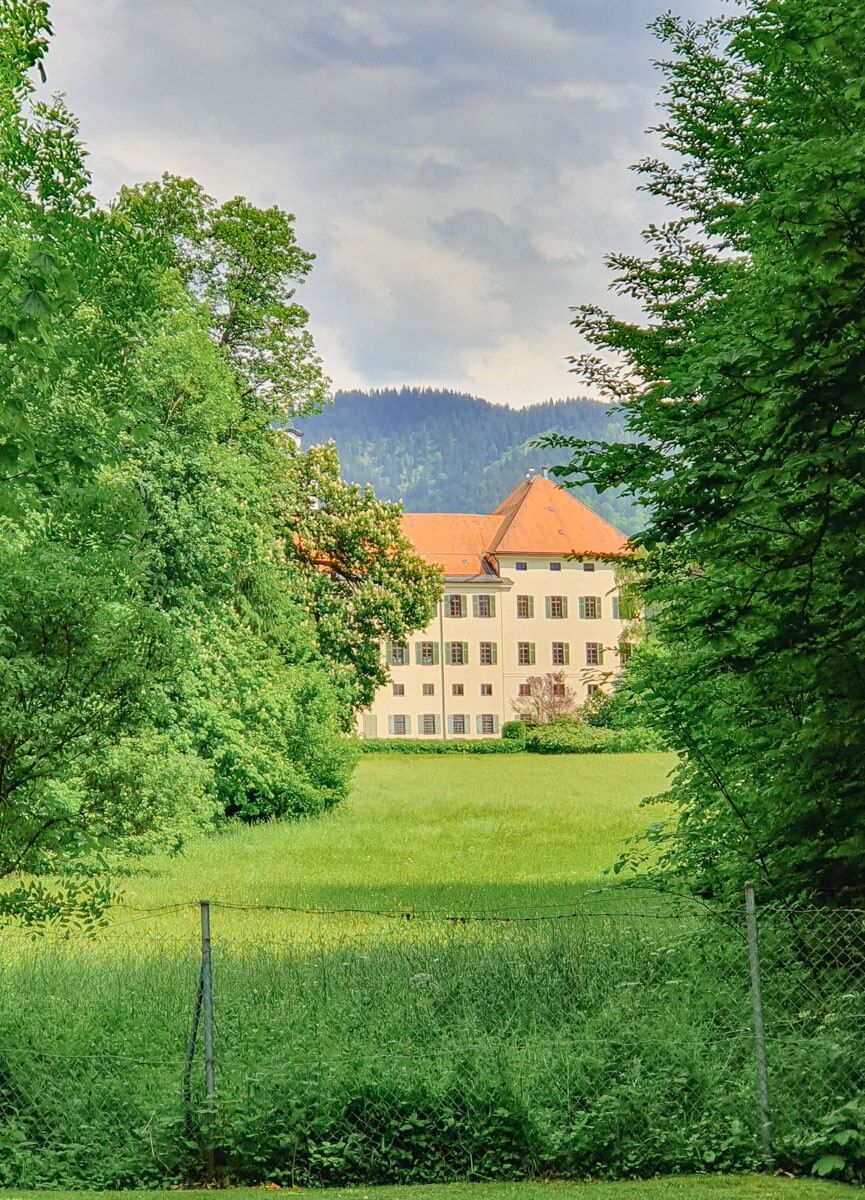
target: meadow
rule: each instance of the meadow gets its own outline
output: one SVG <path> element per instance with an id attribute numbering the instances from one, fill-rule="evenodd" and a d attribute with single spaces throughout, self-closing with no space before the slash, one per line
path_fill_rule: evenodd
<path id="1" fill-rule="evenodd" d="M 640 799 L 663 791 L 674 758 L 656 753 L 540 758 L 536 756 L 433 758 L 369 755 L 359 763 L 350 802 L 319 820 L 243 827 L 191 844 L 181 857 L 146 860 L 132 877 L 122 880 L 125 904 L 136 907 L 165 906 L 207 898 L 228 903 L 332 909 L 387 909 L 447 912 L 521 912 L 572 907 L 577 900 L 610 884 L 606 874 L 626 839 L 658 816 L 655 810 L 639 812 Z M 323 924 L 304 915 L 299 922 L 262 913 L 236 918 L 227 909 L 218 915 L 220 928 L 296 930 L 305 937 L 317 937 Z M 164 917 L 158 927 L 178 929 L 180 921 Z M 353 923 L 341 920 L 329 927 L 343 930 Z"/>
<path id="2" fill-rule="evenodd" d="M 218 1176 L 229 1183 L 311 1187 L 547 1178 L 619 1178 L 699 1171 L 752 1170 L 758 1166 L 747 966 L 740 926 L 697 905 L 614 885 L 604 872 L 628 837 L 658 813 L 639 811 L 640 798 L 662 791 L 672 759 L 659 755 L 509 756 L 462 760 L 375 756 L 362 760 L 350 802 L 318 821 L 235 829 L 191 844 L 181 857 L 151 859 L 123 881 L 125 901 L 95 940 L 51 936 L 38 943 L 7 934 L 0 950 L 0 1185 L 23 1187 L 175 1186 L 201 1179 L 211 1146 Z M 217 1110 L 203 1104 L 200 1057 L 195 1060 L 190 1104 L 184 1102 L 181 1083 L 198 965 L 198 897 L 212 900 Z M 811 1166 L 800 1126 L 816 1097 L 802 1093 L 786 1114 L 784 1163 L 799 1168 Z"/>

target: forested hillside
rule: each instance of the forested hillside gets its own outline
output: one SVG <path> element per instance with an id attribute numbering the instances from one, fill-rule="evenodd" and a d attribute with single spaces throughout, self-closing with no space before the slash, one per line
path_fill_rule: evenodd
<path id="1" fill-rule="evenodd" d="M 326 411 L 300 423 L 306 445 L 333 439 L 337 446 L 346 480 L 372 485 L 380 498 L 402 501 L 408 511 L 490 512 L 530 469 L 539 470 L 568 460 L 567 452 L 532 448 L 530 443 L 541 434 L 554 431 L 588 439 L 630 440 L 619 417 L 610 413 L 609 405 L 586 399 L 551 401 L 518 410 L 490 403 L 463 393 L 425 387 L 364 391 L 338 391 Z M 573 492 L 628 534 L 640 527 L 640 513 L 631 502 L 612 492 L 600 496 L 592 487 L 574 487 Z"/>

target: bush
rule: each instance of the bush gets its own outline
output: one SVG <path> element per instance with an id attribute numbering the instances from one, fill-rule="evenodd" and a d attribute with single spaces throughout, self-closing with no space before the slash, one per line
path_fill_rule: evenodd
<path id="1" fill-rule="evenodd" d="M 364 753 L 391 753 L 411 755 L 424 754 L 440 755 L 467 754 L 504 754 L 520 752 L 525 749 L 525 744 L 512 740 L 489 739 L 485 740 L 460 739 L 446 740 L 430 740 L 396 738 L 392 739 L 364 739 L 359 742 L 360 748 Z"/>
<path id="2" fill-rule="evenodd" d="M 524 722 L 515 720 L 506 722 L 502 725 L 501 735 L 504 740 L 509 740 L 522 743 L 526 743 L 527 731 L 527 727 Z"/>
<path id="3" fill-rule="evenodd" d="M 605 753 L 654 752 L 664 751 L 667 747 L 662 737 L 658 731 L 645 726 L 636 726 L 628 728 L 602 730 L 611 735 L 605 747 Z"/>
<path id="4" fill-rule="evenodd" d="M 526 740 L 526 748 L 529 752 L 543 754 L 589 753 L 600 753 L 606 751 L 610 742 L 615 736 L 612 731 L 593 727 L 573 721 L 558 720 L 546 725 L 532 727 L 528 732 Z"/>

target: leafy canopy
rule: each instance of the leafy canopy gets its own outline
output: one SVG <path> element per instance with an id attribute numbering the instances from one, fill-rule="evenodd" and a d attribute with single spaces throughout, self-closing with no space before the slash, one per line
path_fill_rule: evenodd
<path id="1" fill-rule="evenodd" d="M 638 653 L 634 675 L 665 738 L 682 756 L 670 793 L 680 815 L 671 827 L 652 833 L 663 869 L 706 893 L 736 892 L 752 876 L 764 895 L 862 897 L 865 860 L 865 783 L 862 661 L 865 657 L 865 487 L 865 312 L 862 301 L 865 270 L 865 5 L 860 0 L 750 0 L 732 16 L 699 24 L 664 16 L 654 26 L 668 53 L 661 66 L 666 117 L 658 129 L 666 154 L 639 164 L 644 187 L 679 211 L 668 223 L 645 230 L 645 256 L 611 255 L 616 291 L 638 298 L 646 315 L 639 325 L 592 307 L 578 309 L 574 324 L 590 347 L 573 365 L 583 379 L 617 401 L 634 441 L 614 446 L 573 442 L 568 478 L 627 488 L 647 508 L 648 526 L 635 540 L 647 551 L 638 565 L 655 644 Z"/>

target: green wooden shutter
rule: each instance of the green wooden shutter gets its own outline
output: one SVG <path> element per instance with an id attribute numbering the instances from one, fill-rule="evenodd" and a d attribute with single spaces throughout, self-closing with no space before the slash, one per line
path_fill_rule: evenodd
<path id="1" fill-rule="evenodd" d="M 620 602 L 618 596 L 612 596 L 612 615 L 613 619 L 620 619 Z"/>
<path id="2" fill-rule="evenodd" d="M 562 598 L 562 615 L 565 620 L 568 616 L 568 599 L 566 596 Z"/>
<path id="3" fill-rule="evenodd" d="M 569 665 L 570 660 L 569 651 L 569 643 L 563 643 L 563 665 Z"/>
<path id="4" fill-rule="evenodd" d="M 394 735 L 395 727 L 395 719 L 393 715 L 388 717 L 388 731 L 390 735 Z"/>
<path id="5" fill-rule="evenodd" d="M 449 715 L 447 719 L 447 723 L 448 733 L 453 734 L 454 732 L 454 715 Z"/>
<path id="6" fill-rule="evenodd" d="M 603 665 L 604 659 L 604 646 L 599 644 L 598 649 L 598 655 L 599 665 Z"/>
<path id="7" fill-rule="evenodd" d="M 476 594 L 472 596 L 473 612 L 473 616 L 477 619 L 480 615 L 480 597 Z"/>
<path id="8" fill-rule="evenodd" d="M 433 642 L 433 664 L 438 665 L 440 661 L 440 648 L 438 642 Z"/>
<path id="9" fill-rule="evenodd" d="M 534 618 L 534 597 L 529 595 L 528 600 L 528 614 L 529 618 Z"/>
<path id="10" fill-rule="evenodd" d="M 586 608 L 585 597 L 580 596 L 579 599 L 579 618 L 586 618 Z"/>
<path id="11" fill-rule="evenodd" d="M 389 642 L 385 642 L 385 661 L 388 666 L 392 665 L 392 651 L 393 643 L 388 641 Z"/>
<path id="12" fill-rule="evenodd" d="M 476 715 L 476 731 L 478 735 L 482 734 L 482 719 L 481 715 Z"/>
<path id="13" fill-rule="evenodd" d="M 491 618 L 496 616 L 496 598 L 494 594 L 489 597 L 490 613 Z"/>
<path id="14" fill-rule="evenodd" d="M 497 665 L 497 643 L 491 643 L 491 665 Z"/>
<path id="15" fill-rule="evenodd" d="M 459 598 L 460 602 L 460 615 L 465 618 L 467 611 L 467 600 L 465 595 L 461 594 Z"/>
<path id="16" fill-rule="evenodd" d="M 422 661 L 422 642 L 415 642 L 415 655 L 416 665 L 421 665 Z"/>
<path id="17" fill-rule="evenodd" d="M 499 719 L 497 715 L 493 715 L 493 733 L 498 735 L 499 731 Z"/>
<path id="18" fill-rule="evenodd" d="M 545 600 L 545 615 L 547 619 L 550 619 L 552 615 L 552 597 L 546 595 Z"/>
<path id="19" fill-rule="evenodd" d="M 463 655 L 463 662 L 466 666 L 469 661 L 469 645 L 466 641 L 462 643 Z"/>
<path id="20" fill-rule="evenodd" d="M 529 655 L 530 665 L 535 665 L 536 659 L 536 650 L 535 643 L 529 643 Z"/>
<path id="21" fill-rule="evenodd" d="M 406 735 L 409 735 L 411 732 L 411 717 L 407 715 L 405 718 L 405 727 Z"/>
<path id="22" fill-rule="evenodd" d="M 596 615 L 599 620 L 602 616 L 602 597 L 598 596 L 594 598 L 595 602 L 596 610 Z"/>
<path id="23" fill-rule="evenodd" d="M 445 642 L 444 646 L 445 648 L 445 661 L 447 665 L 452 665 L 452 642 Z"/>

